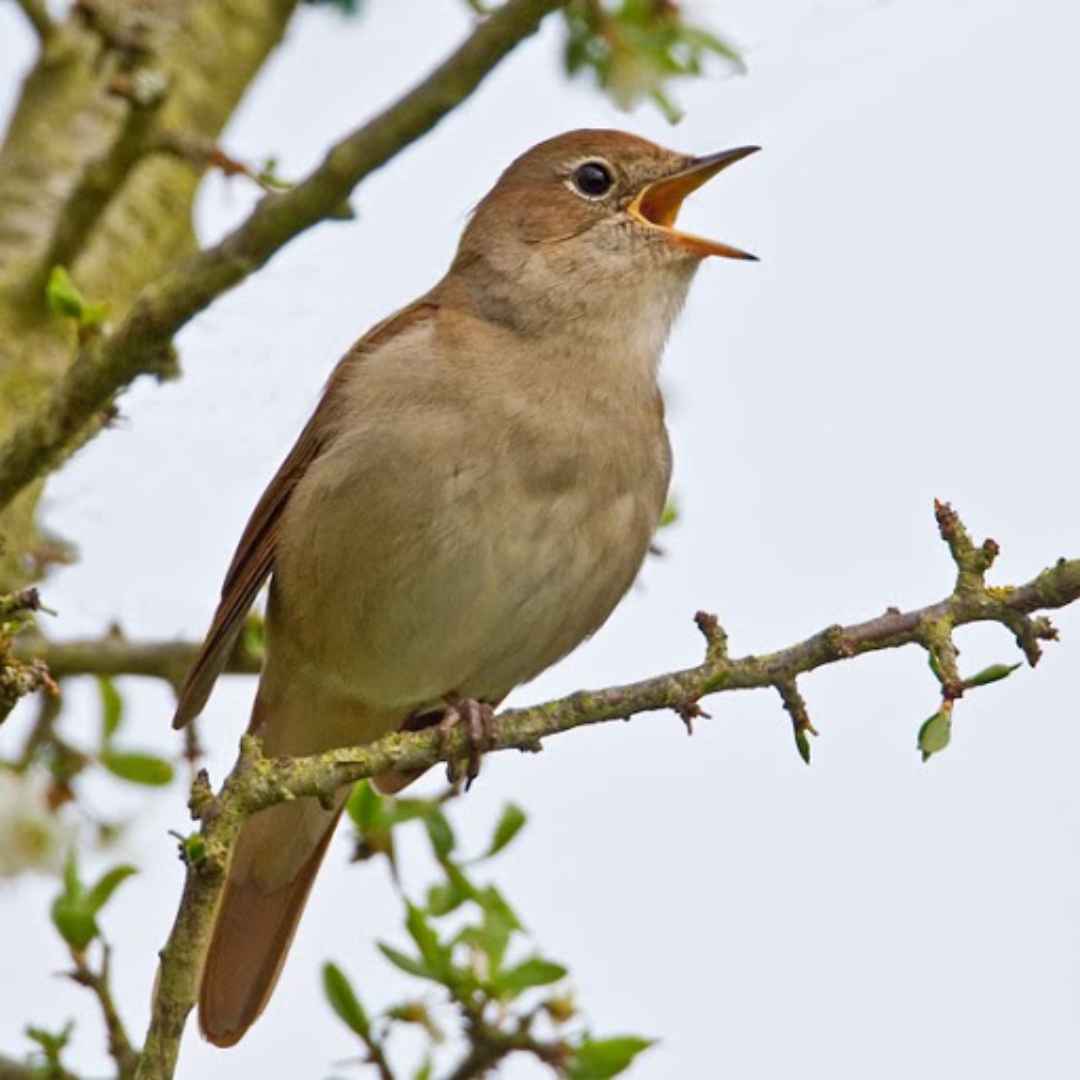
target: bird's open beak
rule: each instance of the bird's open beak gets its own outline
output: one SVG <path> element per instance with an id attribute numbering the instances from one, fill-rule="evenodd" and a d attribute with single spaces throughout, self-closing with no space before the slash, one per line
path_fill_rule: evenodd
<path id="1" fill-rule="evenodd" d="M 695 159 L 686 169 L 648 184 L 638 193 L 628 207 L 629 214 L 641 224 L 663 230 L 672 242 L 697 254 L 757 261 L 756 256 L 734 247 L 677 230 L 673 227 L 682 204 L 687 196 L 714 176 L 736 162 L 758 151 L 760 147 L 748 146 L 722 152 Z"/>

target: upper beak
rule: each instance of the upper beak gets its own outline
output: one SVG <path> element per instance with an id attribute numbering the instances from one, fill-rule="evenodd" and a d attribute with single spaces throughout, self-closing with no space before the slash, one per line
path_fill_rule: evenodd
<path id="1" fill-rule="evenodd" d="M 760 147 L 748 146 L 725 151 L 695 159 L 683 170 L 648 184 L 634 197 L 627 210 L 639 223 L 664 230 L 672 242 L 703 256 L 711 255 L 756 261 L 758 257 L 732 246 L 675 230 L 673 226 L 683 202 L 687 196 L 714 176 L 736 162 L 758 151 Z"/>

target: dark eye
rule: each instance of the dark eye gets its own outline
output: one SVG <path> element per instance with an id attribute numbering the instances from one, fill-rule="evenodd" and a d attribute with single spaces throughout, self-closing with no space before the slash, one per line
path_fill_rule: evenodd
<path id="1" fill-rule="evenodd" d="M 597 198 L 606 194 L 611 188 L 613 184 L 613 179 L 609 168 L 603 163 L 591 161 L 578 166 L 573 173 L 572 180 L 574 185 L 580 193 L 590 198 Z"/>

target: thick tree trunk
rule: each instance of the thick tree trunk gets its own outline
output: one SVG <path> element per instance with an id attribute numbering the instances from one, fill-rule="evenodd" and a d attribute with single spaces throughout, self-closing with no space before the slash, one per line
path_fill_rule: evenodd
<path id="1" fill-rule="evenodd" d="M 283 33 L 298 0 L 148 0 L 134 4 L 120 0 L 87 0 L 49 34 L 38 60 L 27 75 L 0 152 L 0 439 L 10 431 L 13 422 L 74 359 L 77 331 L 73 320 L 49 313 L 44 287 L 53 264 L 64 264 L 86 297 L 109 304 L 110 318 L 121 317 L 140 288 L 195 246 L 190 213 L 203 166 L 148 149 L 160 131 L 175 132 L 196 143 L 216 141 L 244 92 Z M 34 516 L 42 484 L 29 486 L 0 516 L 0 594 L 36 576 L 57 550 L 35 528 Z M 114 90 L 133 85 L 136 96 L 149 80 L 166 87 L 160 105 L 139 105 Z"/>

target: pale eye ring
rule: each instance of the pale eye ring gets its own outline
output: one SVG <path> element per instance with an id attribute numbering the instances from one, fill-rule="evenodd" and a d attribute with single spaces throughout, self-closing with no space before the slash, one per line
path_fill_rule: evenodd
<path id="1" fill-rule="evenodd" d="M 610 169 L 603 161 L 591 160 L 578 165 L 574 170 L 571 176 L 571 181 L 576 191 L 587 199 L 600 199 L 607 195 L 615 183 Z"/>

